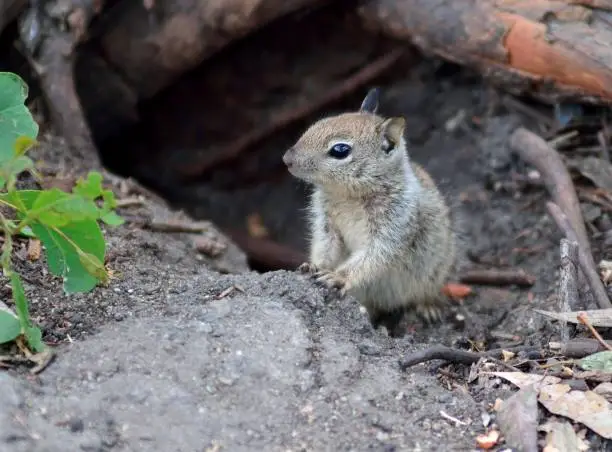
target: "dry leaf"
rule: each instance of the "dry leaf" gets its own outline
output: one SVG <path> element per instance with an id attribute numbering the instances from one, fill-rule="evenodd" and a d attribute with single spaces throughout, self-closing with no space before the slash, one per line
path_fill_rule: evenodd
<path id="1" fill-rule="evenodd" d="M 608 309 L 604 309 L 584 311 L 580 311 L 560 313 L 535 309 L 534 311 L 546 316 L 557 320 L 576 324 L 580 323 L 576 317 L 583 312 L 588 318 L 591 325 L 598 327 L 612 327 L 612 308 Z"/>
<path id="2" fill-rule="evenodd" d="M 612 402 L 612 383 L 610 382 L 605 382 L 601 383 L 593 389 L 593 392 L 600 395 L 605 398 L 610 402 Z"/>
<path id="3" fill-rule="evenodd" d="M 537 393 L 537 389 L 532 385 L 524 388 L 517 392 L 504 402 L 502 409 L 498 412 L 498 420 L 500 428 L 504 435 L 506 443 L 509 447 L 514 448 L 523 452 L 538 452 L 537 437 L 537 420 L 538 416 Z"/>
<path id="4" fill-rule="evenodd" d="M 478 435 L 476 439 L 477 445 L 482 449 L 488 450 L 494 447 L 497 443 L 500 435 L 498 431 L 492 430 L 486 434 L 482 435 Z"/>
<path id="5" fill-rule="evenodd" d="M 40 240 L 36 239 L 29 239 L 28 244 L 27 253 L 28 259 L 32 261 L 36 261 L 40 259 L 41 253 L 41 244 Z"/>
<path id="6" fill-rule="evenodd" d="M 608 439 L 612 439 L 612 410 L 609 402 L 601 396 L 592 391 L 585 391 L 571 390 L 570 386 L 565 384 L 554 384 L 540 388 L 539 402 L 549 411 L 554 414 L 567 417 L 575 421 L 583 424 L 601 436 Z"/>
<path id="7" fill-rule="evenodd" d="M 504 350 L 502 350 L 502 353 L 503 361 L 506 362 L 515 357 L 515 353 Z"/>
<path id="8" fill-rule="evenodd" d="M 543 452 L 567 452 L 586 451 L 588 450 L 588 446 L 575 432 L 571 424 L 568 421 L 563 420 L 559 421 L 551 421 L 540 428 L 547 432 L 546 439 L 546 445 L 543 449 Z"/>
<path id="9" fill-rule="evenodd" d="M 261 216 L 257 213 L 252 213 L 247 218 L 247 229 L 250 236 L 256 238 L 263 238 L 268 236 L 269 234 L 263 223 Z"/>
<path id="10" fill-rule="evenodd" d="M 485 374 L 495 375 L 508 381 L 521 389 L 534 384 L 538 386 L 554 384 L 561 382 L 560 378 L 552 376 L 544 376 L 537 374 L 529 374 L 521 372 L 481 372 Z"/>
<path id="11" fill-rule="evenodd" d="M 472 292 L 472 287 L 464 284 L 456 283 L 448 283 L 443 286 L 442 290 L 443 294 L 455 300 L 462 299 L 473 293 Z"/>

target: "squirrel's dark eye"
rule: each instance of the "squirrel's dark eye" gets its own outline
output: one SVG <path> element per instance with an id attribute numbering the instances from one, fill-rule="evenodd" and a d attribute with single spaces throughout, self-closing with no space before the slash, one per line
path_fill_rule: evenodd
<path id="1" fill-rule="evenodd" d="M 343 159 L 347 157 L 350 153 L 352 149 L 351 146 L 345 143 L 338 143 L 329 148 L 328 154 L 332 157 L 338 159 Z"/>

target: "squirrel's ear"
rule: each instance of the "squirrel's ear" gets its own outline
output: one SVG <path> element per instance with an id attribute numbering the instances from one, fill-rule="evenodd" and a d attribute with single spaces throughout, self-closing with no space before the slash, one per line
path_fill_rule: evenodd
<path id="1" fill-rule="evenodd" d="M 404 117 L 393 117 L 388 119 L 387 119 L 380 125 L 380 129 L 384 136 L 390 143 L 392 148 L 401 141 L 405 127 L 406 123 Z"/>
<path id="2" fill-rule="evenodd" d="M 371 89 L 367 94 L 362 103 L 360 109 L 361 112 L 366 112 L 374 114 L 378 111 L 379 103 L 379 88 L 376 87 Z"/>

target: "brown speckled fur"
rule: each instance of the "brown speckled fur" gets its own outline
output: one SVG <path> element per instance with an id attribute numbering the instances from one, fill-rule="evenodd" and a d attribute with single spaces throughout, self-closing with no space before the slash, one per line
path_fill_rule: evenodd
<path id="1" fill-rule="evenodd" d="M 319 273 L 319 280 L 345 289 L 365 306 L 375 327 L 383 323 L 392 336 L 403 334 L 396 329 L 403 313 L 407 309 L 416 311 L 428 320 L 438 320 L 444 301 L 441 289 L 454 263 L 455 255 L 455 240 L 451 228 L 447 204 L 429 175 L 423 168 L 409 160 L 403 135 L 405 121 L 401 118 L 383 118 L 363 108 L 359 112 L 347 113 L 321 120 L 311 126 L 283 158 L 293 175 L 314 185 L 309 217 L 311 229 L 310 267 Z M 328 155 L 329 148 L 338 141 L 352 145 L 352 153 L 345 159 L 336 159 Z M 389 152 L 385 151 L 387 143 L 395 144 Z"/>

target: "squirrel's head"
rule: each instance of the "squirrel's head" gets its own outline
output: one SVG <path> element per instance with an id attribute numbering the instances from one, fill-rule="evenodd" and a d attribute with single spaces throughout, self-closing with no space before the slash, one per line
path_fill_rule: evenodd
<path id="1" fill-rule="evenodd" d="M 283 156 L 283 160 L 292 174 L 299 179 L 319 185 L 353 187 L 376 185 L 376 179 L 387 179 L 390 173 L 403 171 L 403 159 L 407 158 L 403 134 L 406 121 L 400 117 L 384 118 L 377 115 L 379 93 L 378 88 L 369 91 L 358 111 L 325 118 L 313 124 Z"/>

